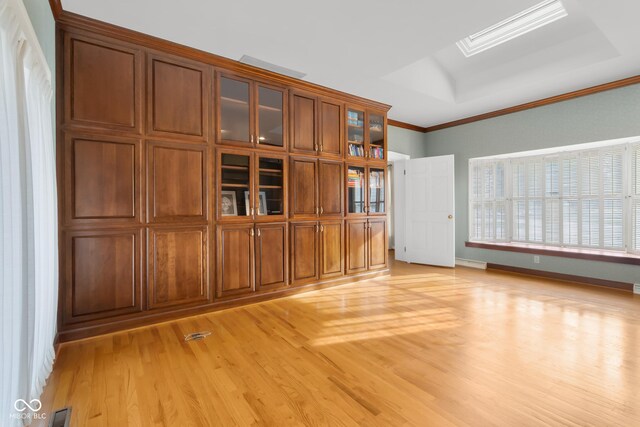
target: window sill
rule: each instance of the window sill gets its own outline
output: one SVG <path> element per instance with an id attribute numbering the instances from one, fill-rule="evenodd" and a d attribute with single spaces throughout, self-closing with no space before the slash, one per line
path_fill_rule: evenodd
<path id="1" fill-rule="evenodd" d="M 465 246 L 467 247 L 515 252 L 578 259 L 596 261 L 635 265 L 640 265 L 640 256 L 609 251 L 594 250 L 567 248 L 552 248 L 545 246 L 511 243 L 496 243 L 474 242 L 466 241 Z"/>

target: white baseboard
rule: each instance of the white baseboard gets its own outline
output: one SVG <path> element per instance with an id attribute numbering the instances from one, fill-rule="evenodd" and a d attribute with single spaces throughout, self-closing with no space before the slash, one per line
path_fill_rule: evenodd
<path id="1" fill-rule="evenodd" d="M 480 269 L 485 269 L 486 271 L 487 266 L 487 262 L 457 258 L 456 257 L 455 262 L 456 266 L 461 266 Z"/>

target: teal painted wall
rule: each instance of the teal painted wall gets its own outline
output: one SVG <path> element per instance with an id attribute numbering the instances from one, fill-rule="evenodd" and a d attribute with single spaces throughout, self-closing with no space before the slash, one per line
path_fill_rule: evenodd
<path id="1" fill-rule="evenodd" d="M 542 256 L 540 264 L 533 264 L 533 255 L 490 250 L 467 248 L 464 244 L 468 237 L 468 160 L 471 158 L 582 143 L 640 135 L 640 85 L 633 85 L 520 112 L 424 134 L 424 156 L 455 154 L 456 204 L 456 257 L 513 266 L 627 282 L 640 283 L 640 267 L 625 265 Z"/>
<path id="2" fill-rule="evenodd" d="M 388 126 L 388 150 L 408 155 L 412 158 L 419 158 L 425 156 L 425 134 L 423 133 L 392 126 Z"/>
<path id="3" fill-rule="evenodd" d="M 55 23 L 48 0 L 23 0 L 24 4 L 37 36 L 39 42 L 46 58 L 52 77 L 53 94 L 52 101 L 52 123 L 55 129 L 55 70 Z"/>

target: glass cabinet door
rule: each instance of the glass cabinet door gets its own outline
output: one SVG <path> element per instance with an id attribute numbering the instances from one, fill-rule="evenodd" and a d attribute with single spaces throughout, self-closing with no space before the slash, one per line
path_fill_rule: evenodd
<path id="1" fill-rule="evenodd" d="M 381 168 L 369 168 L 368 182 L 369 186 L 369 213 L 374 214 L 384 214 L 386 209 L 385 202 L 385 170 Z"/>
<path id="2" fill-rule="evenodd" d="M 258 111 L 257 116 L 257 144 L 279 147 L 283 147 L 284 143 L 284 136 L 283 132 L 284 126 L 284 91 L 258 85 L 257 94 L 257 107 Z"/>
<path id="3" fill-rule="evenodd" d="M 251 161 L 250 155 L 242 155 L 226 153 L 220 153 L 220 181 L 219 206 L 220 217 L 241 217 L 252 216 L 251 207 L 250 169 Z"/>
<path id="4" fill-rule="evenodd" d="M 384 130 L 384 116 L 376 114 L 370 113 L 368 117 L 369 133 L 369 157 L 372 159 L 377 159 L 384 160 L 384 143 L 385 139 Z"/>
<path id="5" fill-rule="evenodd" d="M 364 112 L 351 109 L 347 109 L 347 131 L 348 147 L 347 154 L 351 157 L 365 157 L 365 141 Z"/>
<path id="6" fill-rule="evenodd" d="M 219 101 L 220 117 L 219 121 L 220 139 L 228 142 L 251 143 L 251 119 L 250 98 L 251 82 L 220 76 Z"/>
<path id="7" fill-rule="evenodd" d="M 347 214 L 366 214 L 365 172 L 365 168 L 356 166 L 348 166 L 347 173 Z"/>
<path id="8" fill-rule="evenodd" d="M 254 204 L 256 207 L 256 215 L 261 216 L 267 216 L 284 215 L 284 189 L 285 171 L 284 167 L 285 163 L 284 159 L 258 156 L 258 167 L 257 172 L 258 176 L 256 200 Z"/>

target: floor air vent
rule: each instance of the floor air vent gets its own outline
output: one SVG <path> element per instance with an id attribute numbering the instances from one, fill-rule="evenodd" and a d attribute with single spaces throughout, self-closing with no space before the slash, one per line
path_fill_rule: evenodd
<path id="1" fill-rule="evenodd" d="M 67 407 L 62 409 L 55 411 L 52 415 L 50 419 L 49 427 L 68 427 L 70 423 L 71 413 L 71 407 Z"/>
<path id="2" fill-rule="evenodd" d="M 633 287 L 633 293 L 636 294 L 640 294 L 640 283 L 635 283 Z"/>
<path id="3" fill-rule="evenodd" d="M 210 335 L 211 335 L 211 332 L 207 331 L 203 331 L 199 332 L 196 332 L 185 335 L 184 341 L 194 341 L 201 340 Z"/>

